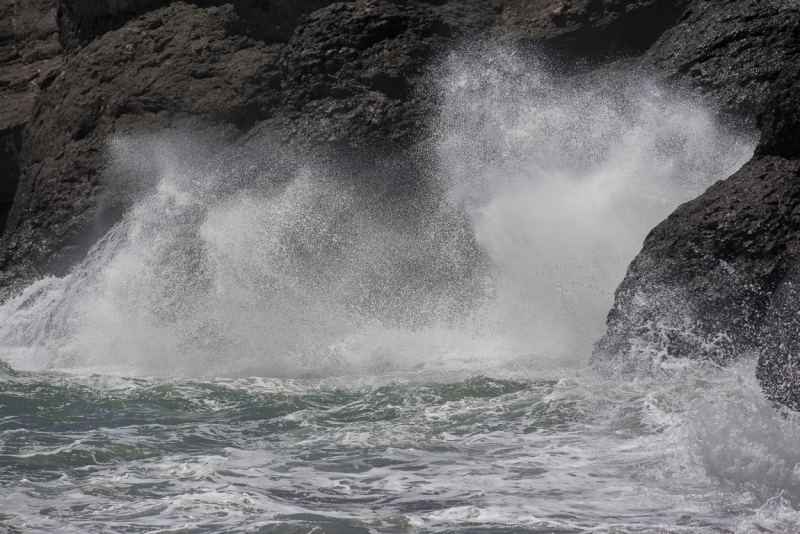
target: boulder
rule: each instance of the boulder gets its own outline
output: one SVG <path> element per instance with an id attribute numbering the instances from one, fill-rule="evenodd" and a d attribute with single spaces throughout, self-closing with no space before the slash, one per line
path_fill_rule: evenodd
<path id="1" fill-rule="evenodd" d="M 658 70 L 663 79 L 698 89 L 741 124 L 754 124 L 762 133 L 753 158 L 732 176 L 713 185 L 701 196 L 681 206 L 649 234 L 616 293 L 605 336 L 597 343 L 593 361 L 638 361 L 642 357 L 690 357 L 724 364 L 746 352 L 761 351 L 759 377 L 769 393 L 780 402 L 787 400 L 785 384 L 792 382 L 791 345 L 784 338 L 791 329 L 791 300 L 800 252 L 800 131 L 797 118 L 800 109 L 797 59 L 800 55 L 800 5 L 790 1 L 757 2 L 730 0 L 719 2 L 696 1 L 678 24 L 666 32 L 642 59 L 645 64 Z"/>

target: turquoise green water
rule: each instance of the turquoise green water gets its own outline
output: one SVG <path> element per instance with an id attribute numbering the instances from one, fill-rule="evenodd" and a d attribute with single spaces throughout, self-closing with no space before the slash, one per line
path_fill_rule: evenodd
<path id="1" fill-rule="evenodd" d="M 610 73 L 575 83 L 514 52 L 490 46 L 454 53 L 435 73 L 431 98 L 442 105 L 430 122 L 432 138 L 401 158 L 290 151 L 264 134 L 232 147 L 209 146 L 180 133 L 114 139 L 110 145 L 106 183 L 137 199 L 122 218 L 66 276 L 41 278 L 0 305 L 0 453 L 0 529 L 9 532 L 279 532 L 800 533 L 800 428 L 793 415 L 777 413 L 763 398 L 754 377 L 752 355 L 727 370 L 663 359 L 658 346 L 619 356 L 639 371 L 591 370 L 587 362 L 626 269 L 649 231 L 679 205 L 736 170 L 753 153 L 754 136 L 726 129 L 703 103 L 671 92 L 636 73 Z M 399 186 L 405 179 L 417 184 L 413 194 Z M 691 326 L 691 317 L 677 317 L 674 324 Z"/>
<path id="2" fill-rule="evenodd" d="M 570 371 L 563 379 L 504 378 L 447 373 L 312 380 L 238 379 L 203 381 L 6 372 L 0 381 L 0 528 L 8 532 L 734 532 L 797 532 L 800 517 L 791 506 L 797 491 L 798 454 L 792 452 L 800 427 L 770 411 L 747 376 L 751 368 L 724 371 L 701 369 L 623 380 L 603 379 L 591 372 Z M 710 426 L 735 424 L 743 435 L 704 435 Z M 760 473 L 742 484 L 753 455 L 761 456 Z M 782 437 L 764 430 L 770 424 Z"/>

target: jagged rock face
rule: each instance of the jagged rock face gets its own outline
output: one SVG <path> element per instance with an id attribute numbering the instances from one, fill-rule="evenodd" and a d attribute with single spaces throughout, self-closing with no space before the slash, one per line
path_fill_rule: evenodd
<path id="1" fill-rule="evenodd" d="M 121 28 L 130 20 L 145 11 L 167 6 L 174 0 L 59 0 L 61 23 L 61 40 L 65 49 L 69 50 L 83 46 L 95 38 L 107 32 Z M 239 20 L 240 28 L 247 36 L 265 41 L 266 43 L 287 42 L 291 37 L 302 16 L 315 10 L 331 4 L 333 0 L 186 0 L 187 3 L 203 8 L 229 6 L 233 8 Z"/>
<path id="2" fill-rule="evenodd" d="M 774 155 L 786 158 L 800 158 L 800 92 L 797 87 L 800 82 L 800 55 L 793 63 L 789 63 L 774 84 L 764 106 L 757 116 L 757 120 L 762 133 L 759 143 L 754 152 L 758 155 Z"/>
<path id="3" fill-rule="evenodd" d="M 410 86 L 435 48 L 446 37 L 450 27 L 428 6 L 404 7 L 385 2 L 363 2 L 337 5 L 306 20 L 289 47 L 249 37 L 246 24 L 233 4 L 207 8 L 176 2 L 136 17 L 117 30 L 104 32 L 71 56 L 63 68 L 48 77 L 34 108 L 21 159 L 23 171 L 2 244 L 0 263 L 6 280 L 61 272 L 84 254 L 87 247 L 105 230 L 120 207 L 108 196 L 102 171 L 108 141 L 116 134 L 173 130 L 213 132 L 231 140 L 260 122 L 266 130 L 280 128 L 306 140 L 395 141 L 411 137 L 426 110 Z M 104 203 L 102 214 L 98 210 L 100 195 Z"/>
<path id="4" fill-rule="evenodd" d="M 279 98 L 281 79 L 278 70 L 280 47 L 252 39 L 236 31 L 240 20 L 231 6 L 202 9 L 192 5 L 176 3 L 136 18 L 120 30 L 106 33 L 70 57 L 37 98 L 30 125 L 25 135 L 21 160 L 23 170 L 3 243 L 1 262 L 6 276 L 14 276 L 20 268 L 35 275 L 71 263 L 83 250 L 63 245 L 72 244 L 95 223 L 96 201 L 104 183 L 100 174 L 111 135 L 178 128 L 194 131 L 212 129 L 230 137 L 250 127 L 256 121 L 269 117 Z"/>
<path id="5" fill-rule="evenodd" d="M 757 349 L 761 322 L 768 309 L 772 294 L 800 255 L 800 162 L 767 155 L 754 158 L 727 180 L 717 182 L 698 198 L 682 205 L 648 235 L 640 253 L 633 261 L 615 295 L 615 303 L 609 315 L 607 333 L 597 345 L 594 359 L 649 357 L 653 355 L 707 359 L 723 365 L 744 351 Z"/>
<path id="6" fill-rule="evenodd" d="M 679 83 L 687 83 L 692 88 L 707 94 L 714 105 L 733 114 L 751 120 L 762 106 L 771 86 L 782 70 L 800 51 L 800 4 L 793 0 L 698 0 L 693 3 L 678 24 L 668 30 L 645 54 L 644 60 L 668 78 Z"/>
<path id="7" fill-rule="evenodd" d="M 523 0 L 506 0 L 503 4 L 502 16 L 503 26 L 513 37 L 538 42 L 545 41 L 552 52 L 559 54 L 576 54 L 585 58 L 587 53 L 595 58 L 606 59 L 610 57 L 642 54 L 655 42 L 658 37 L 681 17 L 691 0 L 544 0 L 536 3 Z"/>
<path id="8" fill-rule="evenodd" d="M 2 0 L 0 4 L 0 234 L 4 231 L 5 222 L 13 201 L 20 175 L 19 155 L 22 149 L 23 130 L 29 121 L 35 98 L 41 84 L 45 82 L 60 62 L 61 47 L 58 40 L 56 0 L 32 0 L 25 2 Z"/>
<path id="9" fill-rule="evenodd" d="M 798 246 L 798 237 L 793 235 L 788 240 L 784 262 L 793 262 L 772 296 L 768 311 L 758 334 L 759 348 L 757 376 L 767 396 L 777 403 L 785 405 L 795 410 L 800 410 L 800 256 L 794 248 Z M 758 120 L 762 128 L 762 136 L 755 154 L 770 154 L 800 168 L 800 64 L 796 63 L 787 66 L 771 92 L 764 108 L 759 114 Z M 783 201 L 793 204 L 798 195 L 795 191 L 794 197 L 789 197 Z M 794 177 L 795 184 L 800 182 L 800 171 Z"/>
<path id="10" fill-rule="evenodd" d="M 282 127 L 305 139 L 320 141 L 346 142 L 357 145 L 365 144 L 407 143 L 422 138 L 425 120 L 433 111 L 433 103 L 419 91 L 419 84 L 430 59 L 468 29 L 483 31 L 491 20 L 489 11 L 486 17 L 462 17 L 459 24 L 447 23 L 445 17 L 434 8 L 425 5 L 401 6 L 382 1 L 335 5 L 312 14 L 298 28 L 281 59 L 281 68 L 285 81 L 284 99 L 282 103 Z"/>
<path id="11" fill-rule="evenodd" d="M 644 58 L 669 78 L 688 80 L 724 109 L 758 125 L 762 134 L 753 158 L 729 178 L 710 187 L 704 194 L 680 207 L 649 234 L 616 294 L 615 303 L 608 317 L 608 331 L 596 346 L 594 361 L 621 360 L 635 361 L 637 355 L 703 358 L 723 364 L 750 350 L 759 352 L 758 377 L 767 393 L 774 401 L 800 410 L 800 301 L 797 297 L 800 280 L 800 87 L 800 4 L 786 1 L 755 2 L 730 0 L 725 2 L 697 1 L 680 23 L 666 33 Z"/>

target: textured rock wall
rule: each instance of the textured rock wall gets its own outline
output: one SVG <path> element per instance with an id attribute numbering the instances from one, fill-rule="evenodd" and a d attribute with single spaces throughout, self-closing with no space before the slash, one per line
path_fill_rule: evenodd
<path id="1" fill-rule="evenodd" d="M 716 106 L 733 114 L 752 119 L 760 109 L 774 81 L 798 53 L 800 42 L 800 28 L 799 24 L 800 4 L 793 0 L 698 0 L 693 2 L 678 24 L 665 33 L 645 54 L 644 61 L 652 66 L 666 78 L 706 94 Z"/>
<path id="2" fill-rule="evenodd" d="M 800 236 L 790 231 L 785 242 L 786 254 L 782 261 L 792 263 L 773 295 L 765 318 L 758 333 L 759 353 L 757 376 L 768 396 L 775 402 L 800 411 L 800 256 L 797 249 L 800 245 Z M 786 174 L 794 189 L 783 202 L 794 206 L 792 213 L 793 221 L 800 218 L 800 207 L 798 203 L 800 185 L 800 61 L 796 60 L 794 64 L 788 65 L 777 81 L 758 119 L 762 129 L 762 136 L 756 151 L 757 155 L 779 158 L 795 166 L 794 176 Z"/>
<path id="3" fill-rule="evenodd" d="M 623 359 L 636 360 L 637 356 L 692 357 L 724 363 L 748 351 L 761 351 L 759 376 L 769 393 L 780 380 L 775 371 L 786 364 L 793 349 L 779 349 L 785 337 L 800 334 L 800 330 L 787 330 L 790 315 L 800 309 L 788 305 L 800 253 L 800 148 L 799 115 L 800 4 L 787 0 L 761 1 L 727 0 L 723 2 L 696 1 L 680 22 L 664 34 L 643 59 L 666 79 L 699 90 L 724 110 L 762 131 L 753 159 L 733 176 L 712 186 L 700 197 L 679 207 L 670 217 L 651 232 L 616 293 L 615 304 L 608 317 L 608 332 L 597 345 L 594 360 Z M 772 397 L 783 403 L 788 397 L 782 392 Z M 794 391 L 800 391 L 800 383 L 794 382 Z M 782 362 L 772 361 L 772 353 Z"/>
<path id="4" fill-rule="evenodd" d="M 170 5 L 173 0 L 59 0 L 60 32 L 61 41 L 67 51 L 83 46 L 93 39 L 109 31 L 120 29 L 129 21 L 147 11 Z M 239 19 L 239 29 L 251 37 L 260 39 L 270 43 L 279 42 L 288 42 L 303 15 L 331 4 L 331 0 L 188 0 L 185 2 L 201 8 L 232 6 Z"/>
<path id="5" fill-rule="evenodd" d="M 23 130 L 28 123 L 36 96 L 42 85 L 46 84 L 51 72 L 58 66 L 61 49 L 58 39 L 57 10 L 55 0 L 30 0 L 24 1 L 0 0 L 0 234 L 4 229 L 6 219 L 14 198 L 21 170 L 19 158 L 22 147 Z"/>
<path id="6" fill-rule="evenodd" d="M 724 364 L 746 351 L 757 349 L 761 324 L 770 304 L 771 296 L 800 254 L 800 162 L 769 155 L 760 155 L 752 159 L 730 178 L 716 183 L 698 198 L 681 206 L 647 236 L 641 252 L 630 265 L 625 278 L 616 292 L 614 305 L 609 315 L 607 333 L 597 346 L 595 358 L 633 358 L 654 355 L 705 359 Z"/>
<path id="7" fill-rule="evenodd" d="M 502 3 L 501 26 L 501 36 L 533 42 L 546 42 L 550 52 L 562 55 L 576 54 L 583 58 L 589 57 L 606 60 L 610 57 L 638 55 L 643 53 L 671 26 L 682 16 L 690 4 L 690 0 L 544 0 L 537 2 L 522 0 L 508 0 Z"/>
<path id="8" fill-rule="evenodd" d="M 20 160 L 22 173 L 7 224 L 0 261 L 7 276 L 13 277 L 25 272 L 37 277 L 48 269 L 64 269 L 85 251 L 78 238 L 93 239 L 85 233 L 97 222 L 96 202 L 103 185 L 101 172 L 107 143 L 113 134 L 181 128 L 193 131 L 212 129 L 229 138 L 269 115 L 279 97 L 278 48 L 229 30 L 241 21 L 231 5 L 204 9 L 178 2 L 136 18 L 119 30 L 107 32 L 66 58 L 63 66 L 36 98 L 29 127 L 25 132 Z M 102 222 L 96 232 L 104 230 Z"/>
<path id="9" fill-rule="evenodd" d="M 425 118 L 436 104 L 420 96 L 418 89 L 429 61 L 461 41 L 491 34 L 545 46 L 574 40 L 573 52 L 580 51 L 581 35 L 592 35 L 583 53 L 609 52 L 617 47 L 639 50 L 678 17 L 687 0 L 612 2 L 581 0 L 555 7 L 551 1 L 517 2 L 512 0 L 360 1 L 332 4 L 328 0 L 45 0 L 4 0 L 2 26 L 0 50 L 9 50 L 5 65 L 7 112 L 0 106 L 0 129 L 5 165 L 14 169 L 0 186 L 0 220 L 7 223 L 0 239 L 0 292 L 5 292 L 48 273 L 64 273 L 123 210 L 125 196 L 108 189 L 103 173 L 107 144 L 113 135 L 179 129 L 230 140 L 248 132 L 281 131 L 285 142 L 343 143 L 352 146 L 405 146 L 425 136 Z"/>

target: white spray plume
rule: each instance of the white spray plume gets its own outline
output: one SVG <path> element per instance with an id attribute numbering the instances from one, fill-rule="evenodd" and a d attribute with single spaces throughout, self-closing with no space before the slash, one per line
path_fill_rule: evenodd
<path id="1" fill-rule="evenodd" d="M 483 368 L 521 362 L 536 368 L 582 364 L 602 330 L 614 291 L 648 231 L 676 207 L 732 173 L 752 154 L 754 138 L 723 129 L 712 112 L 697 102 L 678 97 L 641 76 L 619 71 L 572 80 L 551 75 L 541 66 L 505 50 L 484 46 L 455 53 L 439 67 L 434 91 L 442 106 L 435 120 L 435 149 L 424 174 L 433 191 L 414 199 L 373 198 L 364 183 L 350 181 L 347 154 L 334 167 L 290 152 L 266 159 L 256 143 L 229 150 L 225 165 L 202 160 L 191 140 L 117 138 L 111 168 L 157 176 L 157 183 L 67 277 L 41 280 L 0 308 L 0 359 L 20 369 L 62 368 L 125 373 L 207 376 L 254 374 L 270 376 L 319 376 L 443 368 Z"/>

